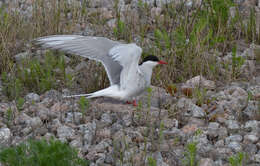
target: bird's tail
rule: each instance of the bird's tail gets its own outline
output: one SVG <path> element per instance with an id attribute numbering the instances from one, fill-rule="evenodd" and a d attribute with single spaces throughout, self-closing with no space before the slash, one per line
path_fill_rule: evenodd
<path id="1" fill-rule="evenodd" d="M 103 95 L 96 94 L 96 92 L 87 94 L 71 95 L 69 96 L 64 96 L 64 98 L 73 98 L 80 97 L 93 98 L 102 96 Z"/>
<path id="2" fill-rule="evenodd" d="M 104 96 L 102 97 L 112 97 L 116 98 L 118 96 L 117 94 L 118 90 L 118 86 L 110 86 L 110 87 L 97 91 L 93 93 L 85 94 L 74 95 L 68 96 L 64 96 L 64 98 L 83 97 L 81 96 L 88 98 L 92 98 Z"/>
<path id="3" fill-rule="evenodd" d="M 63 98 L 68 98 L 81 97 L 85 97 L 89 98 L 90 97 L 91 99 L 91 94 L 81 94 L 77 95 L 73 95 L 67 96 L 63 96 Z"/>

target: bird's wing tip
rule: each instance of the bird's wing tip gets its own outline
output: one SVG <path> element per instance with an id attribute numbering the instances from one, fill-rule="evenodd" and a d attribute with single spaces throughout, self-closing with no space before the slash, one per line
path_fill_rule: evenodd
<path id="1" fill-rule="evenodd" d="M 80 94 L 78 95 L 72 95 L 67 96 L 65 95 L 61 97 L 63 98 L 69 98 L 82 97 L 88 97 L 92 95 L 90 94 Z"/>

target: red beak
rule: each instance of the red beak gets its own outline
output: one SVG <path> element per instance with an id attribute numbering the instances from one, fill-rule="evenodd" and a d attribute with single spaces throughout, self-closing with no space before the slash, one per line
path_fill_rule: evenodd
<path id="1" fill-rule="evenodd" d="M 168 63 L 160 60 L 158 63 L 159 64 L 168 64 Z"/>

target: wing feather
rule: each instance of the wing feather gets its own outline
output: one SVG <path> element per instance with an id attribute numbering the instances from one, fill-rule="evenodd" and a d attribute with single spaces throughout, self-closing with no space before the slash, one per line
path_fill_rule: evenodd
<path id="1" fill-rule="evenodd" d="M 110 50 L 111 49 L 116 46 L 122 44 L 119 42 L 115 41 L 102 37 L 83 36 L 77 35 L 55 35 L 51 36 L 41 37 L 34 40 L 34 43 L 40 45 L 45 48 L 60 50 L 66 52 L 87 58 L 101 62 L 105 68 L 111 85 L 120 83 L 120 75 L 122 68 L 123 67 L 108 54 Z"/>
<path id="2" fill-rule="evenodd" d="M 118 45 L 112 48 L 109 52 L 109 56 L 111 56 L 113 60 L 117 61 L 123 68 L 120 75 L 120 87 L 122 90 L 126 89 L 128 85 L 134 84 L 136 80 L 133 79 L 136 78 L 138 74 L 138 68 L 139 70 L 138 64 L 142 53 L 142 49 L 140 47 L 133 43 L 129 44 L 124 44 Z"/>

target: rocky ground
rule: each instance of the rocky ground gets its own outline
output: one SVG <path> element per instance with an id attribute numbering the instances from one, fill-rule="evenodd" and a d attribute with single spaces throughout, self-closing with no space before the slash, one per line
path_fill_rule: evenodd
<path id="1" fill-rule="evenodd" d="M 229 166 L 229 158 L 240 152 L 244 152 L 244 165 L 251 166 L 260 166 L 260 65 L 257 59 L 260 55 L 260 45 L 251 44 L 249 45 L 241 45 L 237 54 L 246 60 L 241 68 L 242 76 L 248 81 L 233 81 L 227 84 L 223 84 L 198 76 L 184 82 L 176 87 L 176 93 L 167 93 L 163 88 L 153 87 L 151 94 L 147 93 L 139 98 L 142 104 L 136 107 L 112 99 L 102 98 L 91 100 L 86 108 L 82 109 L 79 103 L 79 99 L 63 99 L 62 95 L 74 93 L 67 89 L 61 91 L 53 90 L 48 91 L 41 95 L 34 93 L 30 93 L 25 96 L 25 103 L 19 109 L 14 101 L 7 102 L 2 92 L 4 86 L 0 84 L 0 146 L 15 145 L 30 138 L 49 138 L 53 137 L 65 142 L 79 150 L 79 155 L 91 161 L 91 166 L 130 165 L 144 166 L 148 164 L 151 157 L 155 160 L 158 166 L 176 166 L 183 165 L 188 160 L 187 145 L 194 142 L 197 148 L 196 157 L 199 166 Z M 92 8 L 103 8 L 105 12 L 110 12 L 112 2 L 108 0 L 92 0 L 90 4 Z M 129 5 L 137 5 L 138 0 L 120 0 L 122 7 Z M 233 60 L 230 53 L 218 58 L 219 62 Z M 31 2 L 25 0 L 20 4 L 25 8 Z M 251 6 L 252 1 L 240 1 Z M 254 5 L 260 5 L 260 1 L 254 1 Z M 0 1 L 0 6 L 9 1 Z M 112 19 L 106 23 L 111 25 Z M 151 0 L 149 5 L 154 5 Z M 21 54 L 16 57 L 20 59 Z"/>

